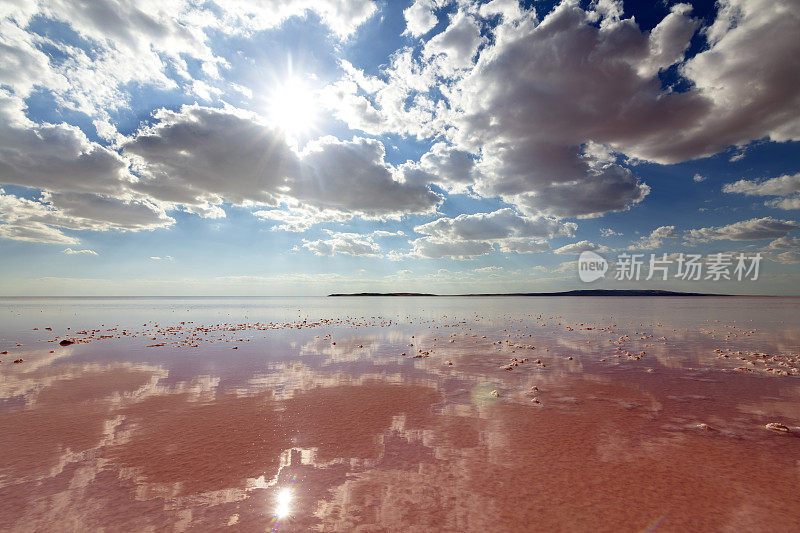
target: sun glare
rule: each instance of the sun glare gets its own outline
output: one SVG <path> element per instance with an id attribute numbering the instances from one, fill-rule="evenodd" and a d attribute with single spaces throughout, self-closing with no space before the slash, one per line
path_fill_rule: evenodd
<path id="1" fill-rule="evenodd" d="M 301 80 L 294 78 L 289 78 L 275 88 L 270 96 L 269 118 L 275 126 L 287 133 L 294 135 L 308 132 L 313 126 L 315 118 L 315 100 L 313 91 Z"/>
<path id="2" fill-rule="evenodd" d="M 283 488 L 278 493 L 276 499 L 276 506 L 274 514 L 278 519 L 287 517 L 291 511 L 292 491 L 288 488 Z"/>

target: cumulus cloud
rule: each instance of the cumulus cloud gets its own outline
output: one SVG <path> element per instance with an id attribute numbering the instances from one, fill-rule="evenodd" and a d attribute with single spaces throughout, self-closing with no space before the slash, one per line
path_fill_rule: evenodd
<path id="1" fill-rule="evenodd" d="M 786 210 L 796 209 L 800 209 L 800 173 L 790 175 L 784 175 L 776 178 L 756 180 L 748 180 L 744 179 L 731 183 L 725 184 L 722 190 L 726 193 L 730 193 L 743 194 L 747 196 L 773 196 L 778 197 L 765 202 L 765 205 Z"/>
<path id="2" fill-rule="evenodd" d="M 440 239 L 461 240 L 497 240 L 512 237 L 529 238 L 539 240 L 546 240 L 558 236 L 571 236 L 576 228 L 576 224 L 542 216 L 528 217 L 521 216 L 508 207 L 489 213 L 463 214 L 453 218 L 443 217 L 428 223 L 416 226 L 414 231 L 421 234 Z"/>
<path id="3" fill-rule="evenodd" d="M 587 240 L 583 240 L 578 242 L 569 244 L 561 247 L 552 251 L 556 254 L 572 254 L 577 255 L 585 251 L 590 251 L 598 253 L 605 253 L 610 252 L 613 250 L 605 246 L 596 244 Z"/>
<path id="4" fill-rule="evenodd" d="M 696 173 L 693 177 L 693 181 L 696 183 L 700 183 L 706 180 L 708 178 L 698 173 Z"/>
<path id="5" fill-rule="evenodd" d="M 508 238 L 497 241 L 500 251 L 504 253 L 537 253 L 549 251 L 550 247 L 549 243 L 528 238 Z"/>
<path id="6" fill-rule="evenodd" d="M 490 213 L 464 214 L 453 218 L 443 217 L 428 223 L 416 226 L 413 231 L 426 236 L 412 241 L 412 256 L 436 258 L 449 256 L 460 259 L 468 258 L 489 253 L 496 245 L 502 253 L 535 253 L 550 250 L 547 240 L 560 236 L 572 236 L 577 224 L 543 216 L 526 217 L 518 214 L 508 207 Z"/>
<path id="7" fill-rule="evenodd" d="M 412 249 L 408 255 L 412 257 L 431 258 L 444 258 L 446 257 L 461 260 L 471 259 L 477 256 L 485 255 L 493 250 L 493 243 L 489 241 L 477 241 L 473 240 L 455 241 L 444 240 L 425 237 L 411 241 Z"/>
<path id="8" fill-rule="evenodd" d="M 75 250 L 71 248 L 66 248 L 61 252 L 67 255 L 90 255 L 97 256 L 98 253 L 90 249 L 83 249 Z"/>
<path id="9" fill-rule="evenodd" d="M 349 71 L 337 87 L 339 116 L 353 127 L 377 133 L 393 132 L 428 137 L 446 131 L 446 144 L 431 152 L 469 154 L 477 166 L 458 174 L 482 196 L 499 197 L 526 212 L 568 216 L 595 216 L 625 209 L 642 201 L 650 189 L 616 158 L 669 164 L 712 155 L 731 145 L 742 146 L 755 139 L 787 140 L 800 139 L 800 120 L 794 110 L 800 107 L 800 43 L 792 37 L 800 19 L 800 6 L 791 2 L 772 3 L 766 0 L 722 0 L 715 23 L 702 30 L 709 47 L 688 60 L 683 57 L 700 25 L 687 4 L 677 4 L 651 31 L 642 31 L 633 18 L 625 18 L 621 1 L 592 2 L 585 10 L 577 1 L 564 0 L 540 21 L 532 9 L 522 10 L 517 2 L 493 1 L 474 10 L 462 3 L 443 31 L 429 39 L 420 58 L 402 50 L 380 75 L 380 88 Z M 687 91 L 664 87 L 658 73 L 673 67 L 684 80 Z M 422 162 L 414 170 L 447 176 L 447 170 Z M 454 186 L 450 177 L 441 178 L 446 188 Z M 775 205 L 792 207 L 793 199 Z"/>
<path id="10" fill-rule="evenodd" d="M 293 16 L 302 16 L 309 12 L 315 13 L 341 39 L 349 36 L 376 12 L 376 4 L 371 0 L 227 0 L 218 4 L 228 16 L 228 29 L 235 30 L 240 27 L 259 30 L 277 27 L 285 20 Z"/>
<path id="11" fill-rule="evenodd" d="M 773 261 L 778 263 L 789 264 L 800 264 L 800 250 L 791 250 L 775 254 L 769 255 L 768 258 Z"/>
<path id="12" fill-rule="evenodd" d="M 279 209 L 258 210 L 253 212 L 253 215 L 264 221 L 272 221 L 279 222 L 270 229 L 274 231 L 302 232 L 306 231 L 314 225 L 329 222 L 345 222 L 349 217 L 349 215 L 338 212 L 314 209 L 308 206 L 302 207 L 295 207 Z"/>
<path id="13" fill-rule="evenodd" d="M 443 118 L 447 111 L 445 102 L 435 100 L 430 92 L 438 85 L 436 64 L 418 62 L 411 46 L 396 51 L 390 58 L 390 65 L 382 76 L 368 75 L 345 60 L 340 62 L 344 75 L 342 79 L 321 90 L 320 101 L 337 118 L 347 123 L 350 128 L 360 130 L 373 135 L 396 133 L 424 138 L 430 138 L 440 135 L 445 124 Z"/>
<path id="14" fill-rule="evenodd" d="M 770 242 L 766 249 L 771 250 L 788 250 L 795 249 L 800 250 L 800 237 L 792 237 L 784 236 Z"/>
<path id="15" fill-rule="evenodd" d="M 56 242 L 73 244 L 78 241 L 61 233 L 61 229 L 105 231 L 113 229 L 135 231 L 163 227 L 173 224 L 174 220 L 166 215 L 164 208 L 146 197 L 135 193 L 131 188 L 136 179 L 129 171 L 128 162 L 116 152 L 89 140 L 79 128 L 65 124 L 37 124 L 28 119 L 24 114 L 25 102 L 20 98 L 0 89 L 0 183 L 44 191 L 38 200 L 31 200 L 0 191 L 0 222 L 7 224 L 2 234 L 6 238 L 51 243 Z"/>
<path id="16" fill-rule="evenodd" d="M 170 91 L 178 87 L 202 99 L 216 98 L 220 90 L 215 84 L 226 84 L 219 72 L 228 66 L 227 61 L 212 52 L 211 35 L 221 32 L 244 35 L 257 31 L 277 27 L 290 17 L 313 14 L 340 39 L 347 38 L 377 11 L 373 0 L 228 0 L 214 3 L 189 0 L 140 1 L 96 0 L 78 3 L 65 0 L 52 0 L 45 2 L 22 1 L 0 8 L 0 45 L 4 48 L 0 63 L 0 77 L 20 96 L 27 96 L 37 86 L 51 90 L 67 105 L 89 114 L 103 123 L 108 111 L 127 106 L 126 87 L 132 84 L 148 85 Z M 65 39 L 62 32 L 37 31 L 31 28 L 30 22 L 63 24 L 78 39 Z M 200 66 L 200 73 L 191 72 L 190 60 Z M 57 60 L 51 61 L 43 48 L 54 51 Z"/>
<path id="17" fill-rule="evenodd" d="M 800 237 L 794 237 L 784 236 L 770 242 L 763 250 L 765 257 L 777 263 L 792 264 L 796 264 L 800 263 Z"/>
<path id="18" fill-rule="evenodd" d="M 554 216 L 590 218 L 600 216 L 608 212 L 625 210 L 642 201 L 650 193 L 650 187 L 639 180 L 627 169 L 618 165 L 608 165 L 599 172 L 591 172 L 582 180 L 576 180 L 560 183 L 552 183 L 535 190 L 503 196 L 506 201 L 519 206 L 522 210 L 532 213 L 543 213 Z"/>
<path id="19" fill-rule="evenodd" d="M 22 99 L 0 89 L 0 178 L 3 184 L 38 188 L 58 192 L 84 192 L 116 194 L 122 189 L 126 181 L 132 179 L 128 173 L 126 161 L 117 153 L 89 140 L 79 128 L 65 124 L 35 124 L 24 115 L 25 104 Z"/>
<path id="20" fill-rule="evenodd" d="M 6 58 L 13 58 L 10 70 L 16 71 L 10 85 L 15 94 L 25 97 L 36 85 L 51 90 L 62 103 L 97 118 L 105 115 L 107 111 L 128 106 L 124 86 L 135 83 L 166 89 L 173 89 L 190 79 L 185 59 L 192 58 L 207 72 L 215 73 L 222 60 L 214 56 L 206 40 L 205 30 L 215 18 L 202 15 L 210 12 L 187 0 L 145 1 L 139 2 L 108 0 L 76 3 L 64 0 L 53 0 L 46 2 L 18 2 L 25 7 L 4 14 L 2 35 L 9 52 Z M 51 32 L 31 29 L 30 21 L 46 24 L 61 24 L 78 38 L 64 38 L 65 32 Z M 45 62 L 29 49 L 32 42 L 37 48 L 51 50 L 54 60 Z M 0 70 L 4 70 L 3 65 L 6 61 L 0 60 Z M 191 82 L 185 86 L 191 91 Z"/>
<path id="21" fill-rule="evenodd" d="M 443 142 L 436 142 L 428 152 L 421 157 L 419 163 L 409 162 L 401 166 L 404 177 L 409 181 L 424 183 L 434 183 L 451 192 L 466 192 L 468 187 L 476 181 L 478 174 L 474 157 L 466 151 L 456 149 Z"/>
<path id="22" fill-rule="evenodd" d="M 680 235 L 674 226 L 662 226 L 655 229 L 648 235 L 631 244 L 628 248 L 629 250 L 648 249 L 654 249 L 662 247 L 666 239 L 677 239 Z"/>
<path id="23" fill-rule="evenodd" d="M 277 26 L 292 16 L 307 16 L 328 26 L 336 38 L 345 39 L 377 12 L 372 0 L 234 0 L 214 4 L 187 0 L 5 3 L 0 9 L 0 79 L 0 183 L 28 188 L 31 193 L 0 194 L 0 237 L 75 245 L 71 231 L 146 230 L 174 224 L 168 213 L 177 209 L 211 218 L 225 216 L 225 202 L 252 208 L 259 219 L 274 222 L 274 230 L 303 231 L 320 222 L 343 222 L 354 217 L 377 219 L 432 213 L 443 200 L 428 187 L 433 183 L 446 191 L 503 200 L 514 209 L 443 219 L 420 225 L 410 253 L 423 257 L 472 257 L 493 251 L 531 253 L 547 249 L 550 237 L 572 235 L 573 228 L 553 217 L 593 217 L 637 206 L 651 190 L 636 174 L 636 164 L 645 161 L 667 164 L 712 155 L 734 144 L 740 152 L 753 139 L 800 140 L 800 42 L 794 37 L 800 18 L 798 3 L 761 0 L 720 0 L 714 23 L 702 30 L 687 4 L 676 4 L 651 31 L 643 31 L 616 0 L 586 3 L 564 0 L 543 18 L 514 0 L 494 0 L 485 4 L 416 0 L 405 12 L 407 36 L 426 38 L 393 53 L 386 67 L 367 73 L 341 60 L 342 77 L 322 91 L 321 104 L 352 128 L 374 135 L 394 133 L 436 142 L 418 160 L 399 164 L 387 157 L 383 143 L 374 139 L 322 137 L 299 149 L 260 116 L 219 102 L 223 84 L 245 95 L 247 90 L 224 78 L 229 66 L 208 42 L 216 34 L 241 35 Z M 132 86 L 179 92 L 221 107 L 192 106 L 155 112 L 140 129 L 123 138 L 111 117 L 130 103 Z M 800 209 L 800 175 L 726 184 L 723 192 L 768 197 L 768 207 Z M 38 89 L 52 96 L 57 108 L 84 111 L 105 143 L 74 125 L 31 121 L 25 110 L 26 98 Z M 688 240 L 779 238 L 783 221 L 769 218 L 689 231 Z M 353 250 L 381 235 L 340 234 L 316 241 L 314 251 Z M 708 45 L 691 59 L 683 57 L 699 28 Z M 682 78 L 679 88 L 663 86 L 659 75 L 668 68 Z M 439 32 L 436 12 L 446 5 L 454 7 Z M 43 31 L 48 24 L 63 24 L 64 32 Z M 669 237 L 653 233 L 646 245 Z"/>
<path id="24" fill-rule="evenodd" d="M 478 11 L 481 17 L 488 18 L 499 14 L 506 23 L 512 22 L 520 18 L 523 14 L 519 0 L 492 0 L 485 4 L 481 5 Z"/>
<path id="25" fill-rule="evenodd" d="M 333 137 L 323 137 L 307 144 L 301 153 L 295 152 L 282 134 L 250 113 L 230 108 L 218 109 L 196 106 L 185 106 L 179 112 L 162 110 L 155 114 L 156 124 L 139 131 L 123 145 L 123 154 L 133 157 L 142 178 L 131 188 L 161 201 L 193 206 L 226 201 L 238 204 L 251 203 L 275 206 L 281 203 L 307 206 L 331 217 L 333 212 L 370 217 L 396 217 L 409 213 L 422 213 L 432 210 L 441 200 L 425 184 L 400 181 L 395 175 L 395 169 L 385 162 L 385 149 L 380 141 L 357 137 L 349 141 L 341 141 Z M 264 211 L 259 214 L 263 219 L 281 216 Z"/>
<path id="26" fill-rule="evenodd" d="M 156 206 L 145 203 L 126 202 L 118 199 L 96 195 L 75 193 L 59 194 L 44 193 L 37 201 L 9 194 L 0 188 L 0 236 L 5 238 L 33 242 L 69 244 L 78 244 L 78 239 L 63 233 L 63 230 L 81 230 L 104 231 L 110 230 L 133 231 L 154 229 L 170 225 L 175 222 Z"/>
<path id="27" fill-rule="evenodd" d="M 437 24 L 438 20 L 434 12 L 435 6 L 432 0 L 415 0 L 410 7 L 406 8 L 403 12 L 406 22 L 406 29 L 404 33 L 417 37 L 425 34 L 432 29 Z"/>
<path id="28" fill-rule="evenodd" d="M 477 22 L 470 16 L 462 12 L 457 12 L 452 18 L 447 28 L 430 39 L 423 48 L 423 55 L 429 58 L 437 58 L 442 69 L 446 71 L 470 66 L 478 48 L 484 40 L 481 36 L 481 31 Z"/>
<path id="29" fill-rule="evenodd" d="M 302 246 L 311 251 L 316 255 L 323 256 L 331 256 L 341 254 L 355 256 L 364 256 L 375 257 L 379 256 L 381 251 L 379 246 L 372 240 L 371 236 L 353 233 L 345 233 L 326 230 L 330 238 L 311 241 L 304 240 Z"/>
<path id="30" fill-rule="evenodd" d="M 715 240 L 724 240 L 743 241 L 780 238 L 785 236 L 790 232 L 800 228 L 800 224 L 794 221 L 777 219 L 770 217 L 763 217 L 746 220 L 723 226 L 699 228 L 690 230 L 684 234 L 688 243 L 693 244 Z"/>
<path id="31" fill-rule="evenodd" d="M 76 238 L 66 235 L 57 229 L 39 222 L 28 222 L 24 224 L 0 224 L 0 237 L 8 239 L 31 242 L 50 244 L 76 244 L 80 241 Z"/>
<path id="32" fill-rule="evenodd" d="M 594 142 L 623 153 L 621 140 L 637 140 L 645 129 L 664 122 L 663 117 L 670 116 L 671 98 L 662 95 L 651 71 L 668 66 L 687 45 L 697 23 L 677 12 L 663 22 L 671 31 L 647 35 L 640 32 L 633 21 L 609 18 L 599 27 L 592 25 L 599 15 L 565 1 L 539 23 L 532 12 L 512 24 L 500 24 L 495 33 L 495 43 L 485 48 L 473 69 L 455 84 L 454 100 L 463 113 L 453 115 L 455 146 L 481 155 L 479 167 L 484 177 L 476 189 L 483 195 L 497 195 L 531 212 L 543 212 L 564 216 L 590 216 L 623 209 L 642 200 L 650 190 L 627 169 L 610 162 L 595 159 L 585 148 Z"/>

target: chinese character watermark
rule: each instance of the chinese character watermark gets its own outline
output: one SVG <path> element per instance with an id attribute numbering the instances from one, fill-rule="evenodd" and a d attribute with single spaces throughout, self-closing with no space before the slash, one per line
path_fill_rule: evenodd
<path id="1" fill-rule="evenodd" d="M 671 278 L 692 281 L 704 280 L 715 281 L 726 280 L 757 281 L 762 257 L 760 252 L 751 255 L 745 254 L 722 253 L 710 254 L 704 257 L 699 254 L 649 254 L 649 260 L 645 260 L 645 254 L 637 253 L 620 253 L 615 264 L 614 279 L 632 281 L 655 279 L 665 281 Z M 585 282 L 591 282 L 604 277 L 609 268 L 609 263 L 601 256 L 595 252 L 588 251 L 581 253 L 578 262 L 579 279 Z"/>

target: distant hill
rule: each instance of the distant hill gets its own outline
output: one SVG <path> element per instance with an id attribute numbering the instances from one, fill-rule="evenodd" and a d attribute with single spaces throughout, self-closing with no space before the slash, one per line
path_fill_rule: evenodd
<path id="1" fill-rule="evenodd" d="M 544 296 L 612 296 L 616 297 L 625 296 L 645 296 L 649 297 L 676 296 L 708 297 L 715 296 L 730 296 L 723 294 L 716 294 L 659 290 L 638 290 L 588 289 L 557 292 L 511 293 L 483 293 L 442 295 L 438 294 L 405 292 L 391 293 L 376 293 L 372 292 L 358 293 L 336 293 L 327 295 L 331 297 L 364 297 L 377 296 L 381 297 L 394 296 L 461 296 L 470 297 L 527 296 L 531 297 Z"/>

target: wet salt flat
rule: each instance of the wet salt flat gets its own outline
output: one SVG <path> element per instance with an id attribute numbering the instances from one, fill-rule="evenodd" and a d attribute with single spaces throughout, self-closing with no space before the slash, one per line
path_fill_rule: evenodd
<path id="1" fill-rule="evenodd" d="M 672 531 L 703 530 L 795 531 L 800 529 L 797 490 L 800 485 L 800 298 L 576 298 L 8 299 L 0 305 L 0 445 L 0 531 L 360 530 L 447 531 Z"/>

